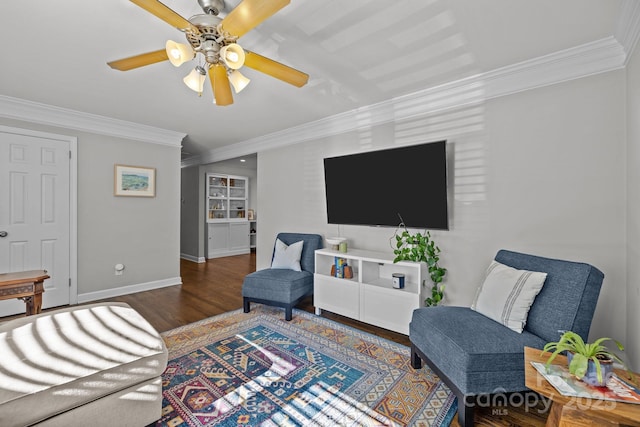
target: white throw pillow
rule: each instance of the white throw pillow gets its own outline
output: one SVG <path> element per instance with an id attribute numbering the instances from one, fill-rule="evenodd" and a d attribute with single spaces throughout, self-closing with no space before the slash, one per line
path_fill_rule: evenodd
<path id="1" fill-rule="evenodd" d="M 471 308 L 476 311 L 504 325 L 521 334 L 526 323 L 529 310 L 535 298 L 543 286 L 547 273 L 518 270 L 500 263 L 493 261 L 488 269 L 484 282 L 477 290 L 476 296 Z"/>
<path id="2" fill-rule="evenodd" d="M 276 269 L 288 269 L 296 271 L 302 271 L 300 263 L 301 254 L 303 247 L 304 241 L 301 240 L 290 245 L 287 245 L 279 239 L 276 239 L 274 256 L 272 262 L 271 268 Z"/>

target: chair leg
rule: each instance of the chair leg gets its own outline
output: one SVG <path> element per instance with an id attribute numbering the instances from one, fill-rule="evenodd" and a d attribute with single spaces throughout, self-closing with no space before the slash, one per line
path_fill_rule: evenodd
<path id="1" fill-rule="evenodd" d="M 285 320 L 287 321 L 291 321 L 292 319 L 292 307 L 293 306 L 289 305 L 285 307 Z"/>
<path id="2" fill-rule="evenodd" d="M 250 302 L 247 298 L 243 298 L 243 309 L 244 313 L 249 313 L 250 311 Z"/>
<path id="3" fill-rule="evenodd" d="M 467 406 L 467 398 L 463 395 L 457 395 L 458 405 L 458 420 L 460 427 L 474 427 L 474 402 Z"/>
<path id="4" fill-rule="evenodd" d="M 414 369 L 420 369 L 422 366 L 422 361 L 416 350 L 416 349 L 412 342 L 411 347 L 411 367 Z"/>

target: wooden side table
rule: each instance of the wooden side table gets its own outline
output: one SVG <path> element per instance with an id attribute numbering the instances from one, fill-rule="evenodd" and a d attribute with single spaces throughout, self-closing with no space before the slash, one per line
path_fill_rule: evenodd
<path id="1" fill-rule="evenodd" d="M 640 426 L 640 404 L 597 400 L 586 397 L 563 396 L 532 366 L 530 362 L 546 363 L 550 353 L 541 354 L 541 350 L 528 347 L 525 347 L 525 386 L 552 400 L 553 402 L 547 421 L 546 426 L 574 427 L 591 426 L 618 426 L 623 425 Z M 553 364 L 567 364 L 566 356 L 558 355 Z M 623 370 L 615 370 L 621 378 L 627 378 L 627 373 Z"/>
<path id="2" fill-rule="evenodd" d="M 31 270 L 29 271 L 0 274 L 0 300 L 12 299 L 15 298 L 22 299 L 26 305 L 26 315 L 40 314 L 42 305 L 42 294 L 44 291 L 44 280 L 50 278 L 46 270 Z"/>

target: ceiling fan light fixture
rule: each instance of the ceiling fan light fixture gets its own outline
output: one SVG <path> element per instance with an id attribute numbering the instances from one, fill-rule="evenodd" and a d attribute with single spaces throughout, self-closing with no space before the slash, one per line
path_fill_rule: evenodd
<path id="1" fill-rule="evenodd" d="M 229 80 L 233 87 L 236 94 L 240 93 L 249 83 L 250 79 L 243 75 L 237 70 L 236 70 L 229 74 Z"/>
<path id="2" fill-rule="evenodd" d="M 201 96 L 203 90 L 204 84 L 206 77 L 206 72 L 204 68 L 198 65 L 183 79 L 184 82 L 187 87 L 196 92 Z"/>
<path id="3" fill-rule="evenodd" d="M 251 82 L 237 70 L 244 66 L 299 87 L 305 86 L 309 78 L 307 74 L 250 51 L 246 51 L 236 42 L 239 38 L 281 9 L 289 4 L 291 0 L 233 0 L 235 6 L 223 17 L 218 16 L 225 7 L 225 0 L 197 0 L 204 13 L 194 15 L 188 20 L 158 0 L 130 0 L 137 5 L 185 34 L 188 44 L 178 43 L 172 40 L 166 41 L 165 48 L 106 63 L 112 68 L 121 71 L 125 71 L 167 60 L 176 68 L 202 54 L 205 64 L 200 60 L 198 66 L 183 78 L 183 82 L 191 89 L 201 94 L 206 76 L 209 78 L 214 97 L 214 103 L 219 106 L 233 105 L 232 91 L 239 93 Z"/>
<path id="4" fill-rule="evenodd" d="M 168 39 L 165 46 L 167 55 L 171 63 L 176 67 L 178 67 L 183 64 L 183 63 L 193 59 L 195 57 L 195 53 L 193 49 L 190 45 L 179 43 Z"/>
<path id="5" fill-rule="evenodd" d="M 225 65 L 230 68 L 234 70 L 241 68 L 244 64 L 245 58 L 245 54 L 244 50 L 241 46 L 236 43 L 232 43 L 225 46 L 220 49 L 220 56 Z"/>

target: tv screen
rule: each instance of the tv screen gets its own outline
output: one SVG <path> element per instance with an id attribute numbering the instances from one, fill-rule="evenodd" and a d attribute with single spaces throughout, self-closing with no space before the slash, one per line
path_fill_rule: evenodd
<path id="1" fill-rule="evenodd" d="M 328 158 L 324 158 L 325 187 L 328 223 L 339 224 L 385 226 L 398 226 L 402 220 L 407 227 L 430 229 L 448 229 L 447 164 L 446 140 L 416 145 Z"/>

